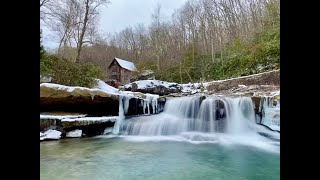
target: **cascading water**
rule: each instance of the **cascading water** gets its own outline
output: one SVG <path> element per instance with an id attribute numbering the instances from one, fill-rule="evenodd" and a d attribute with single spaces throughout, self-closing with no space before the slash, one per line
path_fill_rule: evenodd
<path id="1" fill-rule="evenodd" d="M 119 95 L 119 110 L 118 117 L 114 125 L 112 132 L 114 134 L 119 134 L 121 125 L 122 125 L 123 121 L 128 113 L 129 107 L 129 100 L 135 96 L 129 95 Z M 159 98 L 159 95 L 145 94 L 146 98 L 141 100 L 143 107 L 143 113 L 148 115 L 158 113 L 158 103 L 157 99 Z M 150 107 L 151 105 L 152 111 L 151 113 Z M 144 111 L 147 109 L 147 112 Z"/>
<path id="2" fill-rule="evenodd" d="M 167 100 L 163 112 L 158 115 L 134 117 L 127 119 L 121 124 L 121 134 L 128 138 L 133 137 L 139 137 L 156 139 L 162 137 L 162 138 L 175 137 L 183 138 L 193 142 L 217 142 L 215 141 L 238 143 L 255 146 L 265 147 L 266 145 L 261 142 L 266 141 L 270 141 L 269 137 L 275 138 L 277 142 L 272 141 L 271 144 L 279 145 L 280 134 L 269 130 L 255 123 L 255 114 L 253 102 L 250 97 L 227 97 L 211 96 L 207 97 L 199 96 L 194 96 L 190 97 L 185 97 L 175 98 Z"/>
<path id="3" fill-rule="evenodd" d="M 248 123 L 254 123 L 254 110 L 252 102 L 249 97 L 233 98 L 227 98 L 209 97 L 205 99 L 199 96 L 193 97 L 186 97 L 169 100 L 166 104 L 163 113 L 155 119 L 151 118 L 146 119 L 144 118 L 132 119 L 124 124 L 122 128 L 124 133 L 128 135 L 174 135 L 183 132 L 193 131 L 215 133 L 215 132 L 236 133 L 246 132 L 248 128 Z"/>
<path id="4" fill-rule="evenodd" d="M 272 96 L 264 96 L 266 97 L 262 97 L 260 103 L 259 111 L 261 114 L 261 118 L 259 123 L 269 127 L 271 129 L 280 131 L 280 103 L 279 101 L 275 101 L 276 99 Z"/>

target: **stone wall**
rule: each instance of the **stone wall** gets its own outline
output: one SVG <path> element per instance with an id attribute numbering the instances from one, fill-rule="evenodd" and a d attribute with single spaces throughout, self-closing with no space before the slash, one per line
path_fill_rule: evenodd
<path id="1" fill-rule="evenodd" d="M 225 80 L 217 81 L 210 82 L 207 88 L 208 91 L 212 91 L 219 92 L 217 91 L 227 90 L 236 87 L 238 87 L 238 85 L 247 85 L 245 86 L 254 85 L 271 85 L 280 86 L 280 70 L 277 70 L 273 71 L 257 74 L 235 78 Z"/>

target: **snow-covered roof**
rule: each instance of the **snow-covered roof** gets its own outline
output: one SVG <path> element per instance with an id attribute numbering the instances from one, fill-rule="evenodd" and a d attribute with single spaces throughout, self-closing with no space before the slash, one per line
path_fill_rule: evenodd
<path id="1" fill-rule="evenodd" d="M 132 71 L 135 71 L 136 69 L 135 65 L 133 63 L 126 60 L 125 60 L 118 58 L 114 58 L 119 64 L 122 68 Z"/>

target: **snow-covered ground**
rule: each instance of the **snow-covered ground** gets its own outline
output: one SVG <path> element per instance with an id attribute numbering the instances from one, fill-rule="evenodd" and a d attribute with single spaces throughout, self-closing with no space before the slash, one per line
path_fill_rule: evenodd
<path id="1" fill-rule="evenodd" d="M 94 88 L 102 90 L 106 92 L 119 93 L 119 89 L 113 87 L 105 83 L 104 81 L 97 79 L 98 83 L 98 85 Z"/>

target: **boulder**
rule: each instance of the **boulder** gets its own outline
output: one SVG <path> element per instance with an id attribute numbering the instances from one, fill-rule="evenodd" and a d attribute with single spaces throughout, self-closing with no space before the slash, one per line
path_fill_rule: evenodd
<path id="1" fill-rule="evenodd" d="M 151 70 L 144 70 L 142 71 L 136 75 L 132 77 L 130 81 L 133 82 L 133 81 L 144 80 L 155 80 L 155 76 L 153 71 Z"/>
<path id="2" fill-rule="evenodd" d="M 82 130 L 80 129 L 75 129 L 77 130 L 70 131 L 66 133 L 66 137 L 71 137 L 72 138 L 77 137 L 81 137 L 82 135 Z"/>
<path id="3" fill-rule="evenodd" d="M 42 130 L 40 127 L 40 132 L 47 131 L 42 134 L 40 133 L 41 138 L 48 131 L 50 130 L 50 132 L 54 129 L 58 130 L 62 132 L 61 136 L 72 137 L 81 137 L 82 135 L 91 136 L 103 134 L 104 130 L 107 128 L 111 128 L 113 127 L 115 122 L 118 118 L 118 116 L 100 117 L 85 117 L 82 115 L 76 115 L 78 116 L 72 115 L 61 116 L 49 115 L 40 115 L 40 125 L 43 124 L 49 124 L 51 125 L 46 127 L 43 125 Z"/>
<path id="4" fill-rule="evenodd" d="M 43 140 L 56 140 L 61 138 L 61 134 L 63 134 L 59 131 L 50 129 L 51 130 L 48 130 L 43 133 L 40 132 L 40 141 Z"/>
<path id="5" fill-rule="evenodd" d="M 178 83 L 171 83 L 162 81 L 154 80 L 142 80 L 140 81 L 136 81 L 132 83 L 125 85 L 124 88 L 127 91 L 138 92 L 154 94 L 157 94 L 161 96 L 170 94 L 171 93 L 180 93 L 182 88 L 181 87 Z"/>

